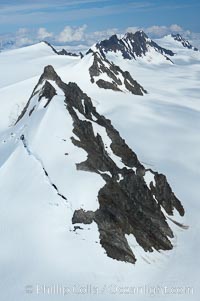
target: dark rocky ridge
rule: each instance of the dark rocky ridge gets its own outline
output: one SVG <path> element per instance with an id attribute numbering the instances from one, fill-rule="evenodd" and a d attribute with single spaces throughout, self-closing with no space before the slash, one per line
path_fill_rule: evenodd
<path id="1" fill-rule="evenodd" d="M 67 50 L 63 49 L 59 51 L 56 50 L 49 42 L 45 41 L 43 42 L 48 45 L 53 51 L 55 53 L 58 55 L 63 55 L 75 57 L 81 57 L 81 59 L 83 55 L 82 54 L 82 53 L 79 54 L 66 51 Z"/>
<path id="2" fill-rule="evenodd" d="M 119 133 L 112 125 L 110 121 L 103 116 L 98 114 L 89 97 L 74 83 L 65 84 L 56 73 L 52 66 L 47 66 L 37 85 L 34 90 L 32 95 L 44 96 L 49 99 L 49 105 L 52 93 L 51 83 L 46 84 L 49 80 L 53 81 L 64 91 L 66 108 L 73 120 L 73 132 L 77 138 L 71 137 L 73 144 L 83 149 L 88 153 L 87 160 L 83 162 L 77 163 L 77 170 L 83 170 L 97 173 L 104 179 L 105 184 L 98 193 L 99 209 L 95 211 L 85 211 L 79 208 L 75 211 L 72 220 L 73 224 L 81 223 L 86 224 L 92 223 L 93 221 L 97 223 L 100 235 L 100 242 L 109 257 L 125 262 L 135 263 L 136 259 L 134 254 L 127 241 L 126 235 L 133 234 L 140 245 L 146 251 L 152 252 L 154 247 L 157 250 L 169 250 L 174 247 L 169 239 L 173 237 L 173 233 L 167 222 L 166 218 L 161 209 L 162 207 L 169 215 L 173 215 L 174 207 L 182 215 L 184 215 L 184 209 L 180 202 L 175 196 L 164 175 L 158 173 L 151 170 L 154 175 L 155 183 L 155 187 L 152 181 L 149 188 L 144 180 L 144 176 L 147 171 L 138 159 L 136 154 L 132 151 L 121 137 Z M 113 153 L 120 158 L 124 165 L 121 169 L 111 158 L 103 141 L 103 137 L 94 134 L 93 123 L 103 127 L 111 141 L 110 147 Z M 21 117 L 30 109 L 27 105 Z M 38 90 L 41 84 L 45 86 L 42 90 Z M 79 113 L 83 117 L 80 120 Z"/>
<path id="3" fill-rule="evenodd" d="M 138 95 L 142 95 L 148 92 L 138 83 L 138 82 L 134 80 L 128 71 L 124 71 L 118 66 L 108 60 L 98 52 L 90 52 L 92 53 L 94 60 L 92 65 L 89 69 L 92 84 L 93 83 L 95 83 L 95 78 L 97 78 L 101 75 L 103 74 L 108 76 L 107 77 L 112 81 L 107 81 L 103 79 L 100 79 L 96 80 L 96 84 L 101 88 L 107 89 L 111 89 L 115 91 L 122 91 L 122 85 L 124 84 L 127 90 L 133 94 Z"/>
<path id="4" fill-rule="evenodd" d="M 148 47 L 155 49 L 155 51 L 161 54 L 166 58 L 164 59 L 171 60 L 167 57 L 175 55 L 172 51 L 161 47 L 149 38 L 148 37 L 143 31 L 138 31 L 134 33 L 128 33 L 121 39 L 120 39 L 115 35 L 111 36 L 109 39 L 101 41 L 101 42 L 96 44 L 96 47 L 103 56 L 106 56 L 106 53 L 110 51 L 115 52 L 120 51 L 125 60 L 126 59 L 137 59 L 137 57 L 140 57 L 144 55 L 148 52 Z M 87 51 L 90 52 L 91 50 Z"/>
<path id="5" fill-rule="evenodd" d="M 194 50 L 195 51 L 199 51 L 196 47 L 192 46 L 190 42 L 182 37 L 180 34 L 172 34 L 171 36 L 175 39 L 173 40 L 180 42 L 183 46 L 183 47 Z"/>

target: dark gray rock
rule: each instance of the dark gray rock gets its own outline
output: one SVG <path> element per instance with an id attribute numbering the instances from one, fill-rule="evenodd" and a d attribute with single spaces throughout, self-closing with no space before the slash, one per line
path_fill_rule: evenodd
<path id="1" fill-rule="evenodd" d="M 108 256 L 114 259 L 131 263 L 137 262 L 133 251 L 130 247 L 125 235 L 133 235 L 140 246 L 147 252 L 153 252 L 154 249 L 158 250 L 171 250 L 173 246 L 170 239 L 173 238 L 173 233 L 167 222 L 166 217 L 163 213 L 162 209 L 168 214 L 173 215 L 174 208 L 182 215 L 184 215 L 184 210 L 182 205 L 173 192 L 165 176 L 156 172 L 149 170 L 154 176 L 155 182 L 155 187 L 152 182 L 149 189 L 144 179 L 144 175 L 148 170 L 141 164 L 133 150 L 131 150 L 119 133 L 112 125 L 110 121 L 98 113 L 92 103 L 91 99 L 74 83 L 65 84 L 56 73 L 52 66 L 47 66 L 38 84 L 34 90 L 33 95 L 37 92 L 40 95 L 47 89 L 50 91 L 44 93 L 50 97 L 53 95 L 51 86 L 47 85 L 48 80 L 53 80 L 64 91 L 66 109 L 72 117 L 73 123 L 73 133 L 77 138 L 72 137 L 71 140 L 77 147 L 81 148 L 87 152 L 87 159 L 83 162 L 77 162 L 77 170 L 84 170 L 96 173 L 104 179 L 105 184 L 100 190 L 98 194 L 99 209 L 95 211 L 85 211 L 79 208 L 74 212 L 72 219 L 72 223 L 76 225 L 81 223 L 86 224 L 96 223 L 98 227 L 100 235 L 100 243 L 105 250 Z M 94 122 L 104 129 L 111 141 L 110 147 L 114 155 L 118 156 L 125 166 L 121 168 L 114 162 L 109 154 L 101 136 L 99 134 L 95 135 L 93 128 Z M 43 89 L 38 92 L 39 85 L 45 82 Z M 84 117 L 80 119 L 76 109 Z"/>
<path id="2" fill-rule="evenodd" d="M 78 210 L 77 209 L 74 213 L 72 220 L 72 224 L 82 223 L 83 224 L 91 224 L 94 220 L 95 213 L 92 211 L 85 211 L 82 209 Z"/>
<path id="3" fill-rule="evenodd" d="M 19 116 L 16 122 L 17 123 L 21 120 L 28 110 L 30 105 L 30 102 L 33 97 L 34 96 L 38 94 L 38 101 L 40 101 L 43 97 L 48 100 L 45 102 L 47 103 L 43 106 L 46 107 L 47 107 L 51 101 L 54 96 L 56 95 L 56 91 L 54 87 L 47 81 L 50 80 L 54 80 L 54 72 L 55 72 L 52 66 L 48 66 L 44 68 L 44 73 L 41 77 L 33 92 L 26 105 Z M 30 108 L 29 115 L 30 117 L 35 109 L 35 104 L 32 108 Z M 45 83 L 42 89 L 43 90 L 38 90 L 39 85 L 43 83 L 44 81 Z"/>
<path id="4" fill-rule="evenodd" d="M 46 81 L 42 90 L 40 94 L 39 93 L 39 97 L 38 101 L 39 101 L 43 98 L 46 98 L 47 100 L 46 104 L 45 104 L 44 108 L 47 107 L 50 102 L 55 95 L 57 94 L 55 88 L 47 81 Z"/>
<path id="5" fill-rule="evenodd" d="M 99 87 L 105 89 L 110 89 L 116 91 L 121 91 L 118 87 L 115 82 L 111 82 L 113 83 L 103 80 L 104 79 L 100 79 L 96 81 L 96 83 L 98 86 Z"/>
<path id="6" fill-rule="evenodd" d="M 107 89 L 111 89 L 115 91 L 121 91 L 123 83 L 124 84 L 126 88 L 129 92 L 130 92 L 135 95 L 142 95 L 148 92 L 138 83 L 138 82 L 134 80 L 128 71 L 124 71 L 118 66 L 108 60 L 98 52 L 91 52 L 93 55 L 94 60 L 92 65 L 89 69 L 90 76 L 92 84 L 93 83 L 95 83 L 95 78 L 96 80 L 96 84 L 101 88 Z M 106 75 L 110 81 L 110 82 L 102 79 L 98 79 L 98 77 L 103 74 Z M 122 81 L 121 79 L 123 79 L 123 82 Z"/>
<path id="7" fill-rule="evenodd" d="M 49 42 L 45 41 L 43 42 L 48 45 L 53 51 L 55 53 L 58 55 L 62 55 L 75 57 L 79 57 L 80 56 L 81 58 L 81 54 L 79 54 L 66 51 L 68 50 L 63 49 L 59 51 L 56 50 Z"/>
<path id="8" fill-rule="evenodd" d="M 63 49 L 59 51 L 57 51 L 58 56 L 59 55 L 62 55 L 74 57 L 79 57 L 80 55 L 76 53 L 69 52 L 64 49 Z"/>
<path id="9" fill-rule="evenodd" d="M 94 52 L 93 54 L 94 60 L 92 65 L 89 69 L 89 72 L 91 77 L 91 81 L 94 82 L 94 77 L 97 77 L 101 75 L 102 73 L 107 74 L 107 75 L 112 81 L 116 83 L 116 85 L 122 85 L 122 83 L 120 79 L 118 77 L 120 69 L 120 68 L 116 66 L 103 57 L 97 52 Z"/>
<path id="10" fill-rule="evenodd" d="M 151 189 L 158 202 L 165 210 L 169 215 L 173 215 L 173 211 L 175 207 L 177 211 L 178 211 L 181 216 L 183 216 L 185 212 L 184 213 L 184 209 L 181 203 L 174 194 L 171 188 L 168 183 L 165 175 L 161 174 L 155 173 L 154 179 L 156 184 L 154 188 L 152 185 Z"/>
<path id="11" fill-rule="evenodd" d="M 199 51 L 198 48 L 197 48 L 192 45 L 191 44 L 188 40 L 184 39 L 180 34 L 172 34 L 171 36 L 175 39 L 173 40 L 180 42 L 183 46 L 184 47 L 195 51 Z"/>

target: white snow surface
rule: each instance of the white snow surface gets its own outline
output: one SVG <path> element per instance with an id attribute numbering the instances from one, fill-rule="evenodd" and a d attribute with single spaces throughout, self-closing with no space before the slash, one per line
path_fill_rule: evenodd
<path id="1" fill-rule="evenodd" d="M 173 59 L 174 65 L 161 62 L 153 64 L 140 60 L 126 61 L 115 54 L 108 57 L 124 70 L 128 70 L 131 74 L 148 92 L 144 97 L 100 89 L 95 85 L 91 84 L 88 69 L 92 63 L 92 57 L 88 55 L 82 59 L 63 56 L 58 56 L 44 43 L 16 50 L 0 53 L 0 188 L 0 297 L 1 301 L 54 300 L 130 300 L 136 299 L 146 301 L 154 294 L 155 300 L 184 300 L 197 301 L 200 293 L 199 276 L 200 229 L 199 216 L 200 205 L 199 200 L 200 132 L 200 54 L 180 47 L 167 37 L 155 42 L 177 52 Z M 96 224 L 85 226 L 79 225 L 85 229 L 74 231 L 71 218 L 75 209 L 95 210 L 98 206 L 97 193 L 104 183 L 99 175 L 76 170 L 75 164 L 85 160 L 87 154 L 72 144 L 70 138 L 72 134 L 72 121 L 65 108 L 63 95 L 60 90 L 48 107 L 44 110 L 45 99 L 36 108 L 36 112 L 30 116 L 26 115 L 20 123 L 13 127 L 22 109 L 27 102 L 45 66 L 51 64 L 64 82 L 75 81 L 91 98 L 98 112 L 110 119 L 127 143 L 136 153 L 144 165 L 165 174 L 177 197 L 181 200 L 186 211 L 185 217 L 181 218 L 177 215 L 174 219 L 189 226 L 189 230 L 183 230 L 170 222 L 175 234 L 173 251 L 146 253 L 137 244 L 133 236 L 126 236 L 137 259 L 136 265 L 120 262 L 107 257 L 99 242 L 99 234 Z M 50 183 L 54 183 L 67 200 L 60 198 Z M 26 138 L 26 149 L 20 137 L 22 132 Z M 43 166 L 48 171 L 49 179 L 45 175 Z M 183 293 L 177 293 L 177 288 L 183 288 Z M 174 291 L 166 293 L 163 288 Z M 131 293 L 131 288 L 135 288 L 135 293 Z M 96 126 L 96 132 L 101 130 Z M 110 141 L 104 140 L 105 145 Z"/>

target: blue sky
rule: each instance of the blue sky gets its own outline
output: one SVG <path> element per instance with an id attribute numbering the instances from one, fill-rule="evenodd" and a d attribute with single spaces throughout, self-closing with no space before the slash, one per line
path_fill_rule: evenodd
<path id="1" fill-rule="evenodd" d="M 66 34 L 76 34 L 76 30 L 78 30 L 75 40 L 78 41 L 78 36 L 81 40 L 86 33 L 98 32 L 97 33 L 109 31 L 109 32 L 122 31 L 129 27 L 156 28 L 156 31 L 159 32 L 159 27 L 165 31 L 164 28 L 170 28 L 171 24 L 175 24 L 183 30 L 189 30 L 193 32 L 200 32 L 200 4 L 199 0 L 170 0 L 166 1 L 158 0 L 138 0 L 134 1 L 130 0 L 61 0 L 54 1 L 46 0 L 10 0 L 5 1 L 0 0 L 0 35 L 16 33 L 21 36 L 30 33 L 36 32 L 40 29 L 39 38 L 46 34 L 48 38 L 59 37 L 59 34 L 63 32 L 66 27 Z"/>

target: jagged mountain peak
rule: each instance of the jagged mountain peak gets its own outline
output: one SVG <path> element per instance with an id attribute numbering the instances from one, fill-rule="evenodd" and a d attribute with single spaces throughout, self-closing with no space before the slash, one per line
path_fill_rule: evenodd
<path id="1" fill-rule="evenodd" d="M 119 38 L 118 38 L 117 34 L 113 34 L 115 35 L 111 35 L 111 37 L 107 40 L 114 43 L 117 42 L 118 42 Z"/>
<path id="2" fill-rule="evenodd" d="M 55 82 L 60 89 L 65 93 L 67 94 L 67 89 L 75 88 L 79 90 L 80 90 L 79 86 L 74 82 L 70 82 L 67 84 L 63 82 L 61 78 L 55 70 L 53 66 L 52 65 L 49 65 L 45 66 L 42 74 L 34 90 L 34 92 L 37 88 L 39 86 L 45 82 L 51 81 Z"/>
<path id="3" fill-rule="evenodd" d="M 183 37 L 178 33 L 176 34 L 171 34 L 172 37 L 175 38 L 182 40 L 183 40 Z"/>
<path id="4" fill-rule="evenodd" d="M 54 96 L 57 94 L 53 82 L 61 89 L 64 91 L 65 85 L 54 69 L 52 65 L 48 65 L 44 67 L 44 71 L 40 77 L 38 82 L 33 91 L 26 105 L 19 116 L 16 122 L 16 125 L 27 113 L 30 117 L 35 110 L 39 104 L 42 98 L 45 98 L 46 100 L 43 106 L 45 108 L 46 108 Z M 38 103 L 34 101 L 36 100 L 34 99 L 38 97 Z"/>
<path id="5" fill-rule="evenodd" d="M 150 61 L 154 61 L 153 56 L 160 56 L 161 59 L 171 61 L 167 56 L 173 56 L 174 54 L 172 51 L 161 47 L 156 43 L 149 38 L 144 31 L 141 30 L 134 33 L 130 32 L 126 33 L 122 38 L 118 38 L 118 36 L 114 35 L 109 38 L 98 43 L 93 47 L 92 51 L 98 51 L 104 56 L 111 52 L 117 53 L 121 53 L 124 59 L 132 59 L 143 58 L 147 56 L 151 56 Z"/>
<path id="6" fill-rule="evenodd" d="M 105 52 L 112 51 L 116 52 L 118 48 L 120 45 L 120 40 L 117 36 L 116 33 L 115 35 L 113 35 L 107 39 L 103 40 L 95 45 L 93 48 L 94 49 L 89 49 L 89 50 L 86 54 L 90 52 L 91 50 L 94 51 L 99 50 L 102 55 L 105 56 Z"/>
<path id="7" fill-rule="evenodd" d="M 151 45 L 152 41 L 144 31 L 140 30 L 141 31 L 136 31 L 135 33 L 129 32 L 126 33 L 122 39 L 122 40 L 127 41 L 130 43 L 134 43 L 143 46 L 141 45 L 147 44 Z M 154 48 L 156 46 L 157 48 L 157 44 L 153 44 Z"/>
<path id="8" fill-rule="evenodd" d="M 189 41 L 184 38 L 183 37 L 183 36 L 178 33 L 176 34 L 171 34 L 171 36 L 175 41 L 180 42 L 183 46 L 183 47 L 194 50 L 195 51 L 199 51 L 197 48 L 192 45 Z"/>
<path id="9" fill-rule="evenodd" d="M 138 30 L 140 31 L 137 31 L 133 33 L 134 32 L 129 32 L 125 33 L 124 37 L 122 38 L 126 38 L 133 39 L 136 37 L 145 38 L 143 39 L 148 38 L 147 34 L 142 30 Z"/>
<path id="10" fill-rule="evenodd" d="M 184 215 L 184 208 L 173 192 L 164 175 L 147 168 L 140 162 L 135 152 L 129 147 L 109 120 L 98 113 L 91 100 L 75 83 L 64 83 L 60 78 L 52 66 L 47 66 L 25 108 L 20 121 L 20 139 L 28 155 L 37 157 L 30 146 L 35 144 L 30 139 L 29 130 L 37 131 L 37 125 L 36 120 L 40 120 L 43 126 L 43 130 L 39 129 L 36 137 L 40 136 L 40 142 L 47 152 L 49 148 L 49 144 L 54 135 L 49 134 L 49 125 L 54 115 L 59 119 L 54 119 L 54 127 L 58 127 L 60 116 L 72 125 L 70 130 L 69 124 L 65 123 L 68 131 L 65 137 L 68 161 L 64 161 L 59 171 L 62 179 L 58 183 L 52 182 L 48 167 L 40 160 L 41 167 L 45 176 L 58 196 L 67 199 L 73 209 L 70 224 L 87 224 L 96 223 L 99 231 L 101 245 L 105 250 L 107 255 L 111 258 L 132 263 L 136 263 L 136 257 L 125 236 L 132 234 L 145 252 L 153 252 L 153 250 L 169 250 L 173 248 L 172 239 L 174 235 L 167 221 L 167 215 L 173 215 L 174 208 L 182 215 Z M 88 172 L 98 175 L 102 179 L 104 184 L 97 193 L 99 206 L 95 211 L 91 209 L 85 210 L 71 201 L 73 190 L 67 186 L 65 194 L 61 191 L 60 186 L 72 160 L 73 178 L 77 187 L 84 187 L 81 182 Z M 87 153 L 86 157 L 73 157 L 78 151 Z M 41 121 L 42 113 L 46 122 L 46 129 Z M 60 143 L 52 141 L 52 145 L 59 148 Z M 57 155 L 50 160 L 56 162 L 60 160 Z M 86 173 L 81 177 L 75 177 L 81 171 Z M 99 58 L 100 54 L 94 54 L 94 57 Z M 63 95 L 59 94 L 59 89 L 63 91 Z M 69 188 L 72 194 L 67 195 Z M 87 202 L 87 198 L 79 202 Z M 60 127 L 58 132 L 64 131 Z M 51 107 L 46 110 L 47 104 Z M 59 151 L 55 153 L 61 155 Z M 59 114 L 56 113 L 59 108 Z"/>

